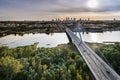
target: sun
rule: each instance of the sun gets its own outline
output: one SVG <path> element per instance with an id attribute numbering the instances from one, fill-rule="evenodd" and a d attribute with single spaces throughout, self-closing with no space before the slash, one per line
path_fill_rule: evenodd
<path id="1" fill-rule="evenodd" d="M 97 8 L 98 6 L 99 5 L 97 0 L 89 0 L 86 5 L 88 6 L 86 7 L 93 8 Z"/>

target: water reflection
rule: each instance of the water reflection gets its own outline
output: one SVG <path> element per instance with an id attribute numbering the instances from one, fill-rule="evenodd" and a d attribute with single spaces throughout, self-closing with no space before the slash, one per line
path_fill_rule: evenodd
<path id="1" fill-rule="evenodd" d="M 8 45 L 10 47 L 22 46 L 27 45 L 33 44 L 37 42 L 39 42 L 38 47 L 54 47 L 58 45 L 59 44 L 65 44 L 69 42 L 68 37 L 67 39 L 66 33 L 50 33 L 49 35 L 44 33 L 38 33 L 34 34 L 33 33 L 29 34 L 24 34 L 23 36 L 17 35 L 8 35 L 4 37 L 0 38 L 0 46 L 4 45 Z M 82 35 L 82 39 L 85 41 L 90 42 L 96 42 L 100 43 L 107 42 L 120 42 L 120 36 L 119 38 L 120 32 L 120 31 L 114 31 L 110 32 L 96 33 L 87 33 L 89 34 L 85 33 L 83 33 L 85 34 L 81 33 Z"/>
<path id="2" fill-rule="evenodd" d="M 91 40 L 94 42 L 98 40 L 98 35 L 96 34 L 90 34 Z"/>
<path id="3" fill-rule="evenodd" d="M 23 28 L 22 29 L 22 30 L 19 29 L 18 31 L 16 27 L 15 31 L 11 30 L 7 30 L 0 32 L 0 38 L 8 35 L 12 34 L 16 36 L 16 35 L 23 36 L 25 35 L 23 34 L 29 34 L 33 33 L 31 34 L 41 33 L 45 33 L 49 35 L 50 34 L 56 33 L 57 31 L 57 33 L 60 32 L 65 32 L 63 30 L 59 29 L 57 28 L 59 27 L 45 27 L 38 29 L 39 28 L 35 29 L 32 29 L 28 28 L 28 30 Z"/>
<path id="4" fill-rule="evenodd" d="M 99 33 L 87 33 L 89 34 L 86 33 L 82 34 L 82 37 L 84 41 L 91 42 L 96 42 L 100 43 L 107 42 L 120 42 L 120 36 L 119 38 L 120 32 L 120 31 L 111 31 L 113 32 L 108 31 L 107 32 Z"/>
<path id="5" fill-rule="evenodd" d="M 0 45 L 5 45 L 5 44 L 11 47 L 21 46 L 33 44 L 36 42 L 39 42 L 38 47 L 54 47 L 58 45 L 59 44 L 65 44 L 69 42 L 69 41 L 65 33 L 56 33 L 49 35 L 48 35 L 44 33 L 40 34 L 39 33 L 37 34 L 26 34 L 22 36 L 16 35 L 17 36 L 13 35 L 9 35 L 2 38 L 0 38 L 0 42 L 1 44 Z"/>

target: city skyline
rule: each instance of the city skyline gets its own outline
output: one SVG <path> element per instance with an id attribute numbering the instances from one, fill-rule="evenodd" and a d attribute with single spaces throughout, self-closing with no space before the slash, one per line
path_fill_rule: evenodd
<path id="1" fill-rule="evenodd" d="M 120 11 L 120 0 L 10 0 L 0 0 L 0 20 L 49 20 L 57 18 L 64 19 L 66 18 L 64 17 L 69 17 L 73 18 L 74 17 L 78 19 L 81 18 L 85 19 L 89 18 L 94 20 L 97 19 L 99 20 L 104 19 L 102 20 L 109 19 L 107 20 L 115 18 L 120 20 L 120 15 L 119 17 Z"/>

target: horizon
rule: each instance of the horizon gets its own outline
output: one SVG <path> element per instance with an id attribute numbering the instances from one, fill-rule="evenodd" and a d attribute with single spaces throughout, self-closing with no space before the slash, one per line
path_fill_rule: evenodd
<path id="1" fill-rule="evenodd" d="M 39 21 L 43 20 L 48 21 L 50 20 L 59 18 L 60 19 L 65 19 L 67 17 L 79 19 L 79 18 L 86 19 L 90 18 L 90 20 L 113 20 L 115 18 L 116 20 L 120 20 L 120 1 L 118 0 L 85 0 L 66 0 L 28 0 L 11 0 L 13 1 L 7 0 L 1 0 L 0 3 L 0 21 L 22 21 L 26 20 Z"/>
<path id="2" fill-rule="evenodd" d="M 39 20 L 34 19 L 28 19 L 22 20 L 18 19 L 18 20 L 17 19 L 13 19 L 9 20 L 10 19 L 6 20 L 1 20 L 0 18 L 0 21 L 16 21 L 20 22 L 18 21 L 52 21 L 52 20 L 56 21 L 58 19 L 61 21 L 67 20 L 64 18 L 65 19 L 61 18 L 63 19 L 57 18 L 53 18 L 55 19 L 45 19 L 47 20 L 43 19 L 37 19 Z M 116 21 L 120 21 L 120 19 L 116 19 L 116 18 L 105 19 L 96 19 L 84 18 L 76 18 L 76 20 L 80 20 L 78 19 L 84 20 L 88 20 L 89 19 L 91 21 L 114 21 L 114 20 L 115 19 L 115 22 Z M 67 18 L 67 17 L 66 16 L 66 18 Z M 72 17 L 72 19 L 73 19 L 73 18 Z"/>

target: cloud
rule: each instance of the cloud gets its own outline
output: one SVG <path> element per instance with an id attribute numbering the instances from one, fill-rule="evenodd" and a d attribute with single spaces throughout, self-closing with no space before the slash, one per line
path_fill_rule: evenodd
<path id="1" fill-rule="evenodd" d="M 120 11 L 120 3 L 119 5 L 120 1 L 120 0 L 113 0 L 115 1 L 111 0 L 98 0 L 99 4 L 99 7 L 97 8 L 91 8 L 87 7 L 85 3 L 88 1 L 86 0 L 87 1 L 82 0 L 81 4 L 77 3 L 76 4 L 77 5 L 72 5 L 70 4 L 75 4 L 75 1 L 74 3 L 71 2 L 67 3 L 69 2 L 59 4 L 63 7 L 61 7 L 56 9 L 49 10 L 50 12 L 57 13 L 79 13 L 83 12 L 81 13 L 86 12 L 96 12 L 94 13 L 98 12 L 100 13 L 104 12 L 102 13 L 107 12 L 115 12 Z"/>
<path id="2" fill-rule="evenodd" d="M 99 4 L 99 7 L 97 8 L 90 8 L 86 6 L 87 1 L 90 1 L 88 0 L 0 0 L 0 16 L 5 16 L 0 18 L 7 18 L 10 16 L 15 17 L 21 18 L 21 17 L 23 18 L 27 16 L 27 17 L 32 16 L 36 17 L 41 16 L 41 17 L 46 16 L 44 17 L 49 16 L 55 16 L 53 15 L 60 16 L 65 14 L 69 14 L 73 13 L 71 14 L 84 13 L 90 12 L 97 13 L 102 13 L 106 14 L 108 12 L 114 12 L 112 13 L 120 12 L 120 0 L 97 0 Z M 8 17 L 4 17 L 7 16 L 8 16 Z"/>
<path id="3" fill-rule="evenodd" d="M 19 9 L 20 10 L 24 9 L 22 10 L 38 11 L 54 12 L 57 13 L 73 13 L 88 12 L 100 12 L 115 11 L 120 11 L 120 0 L 97 0 L 99 3 L 99 8 L 96 8 L 92 9 L 86 6 L 86 4 L 88 0 L 1 0 L 0 3 L 0 9 L 4 9 L 8 10 L 7 9 L 15 10 Z"/>
<path id="4" fill-rule="evenodd" d="M 94 9 L 82 7 L 77 8 L 79 7 L 75 8 L 77 7 L 73 8 L 69 8 L 59 9 L 54 9 L 49 11 L 49 12 L 58 13 L 79 13 L 88 12 L 92 12 L 97 13 L 98 11 L 98 13 L 111 12 L 115 12 L 120 11 L 120 9 L 118 7 L 112 6 L 114 7 L 107 7 L 96 9 Z M 120 6 L 119 5 L 119 7 L 120 7 Z"/>

